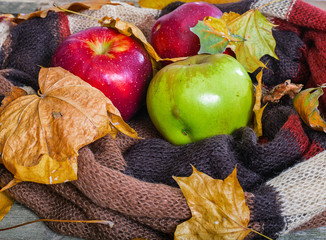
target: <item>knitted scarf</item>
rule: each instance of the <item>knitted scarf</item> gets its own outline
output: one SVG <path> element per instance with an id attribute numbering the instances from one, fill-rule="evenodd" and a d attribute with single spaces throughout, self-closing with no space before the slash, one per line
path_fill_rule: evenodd
<path id="1" fill-rule="evenodd" d="M 270 237 L 274 238 L 292 231 L 326 226 L 326 137 L 325 133 L 312 130 L 303 123 L 293 107 L 292 100 L 286 97 L 278 103 L 269 104 L 262 117 L 264 142 L 259 141 L 251 128 L 247 127 L 238 129 L 229 135 L 218 135 L 198 142 L 176 147 L 163 139 L 154 127 L 144 109 L 128 122 L 143 139 L 132 139 L 120 133 L 116 140 L 108 135 L 81 149 L 78 158 L 78 180 L 61 184 L 45 185 L 29 182 L 23 182 L 9 189 L 8 193 L 17 201 L 34 211 L 40 218 L 63 219 L 99 219 L 108 220 L 114 223 L 113 227 L 101 224 L 75 223 L 46 223 L 50 228 L 59 233 L 87 239 L 172 239 L 176 226 L 190 218 L 191 214 L 184 196 L 171 176 L 190 176 L 192 171 L 191 165 L 214 178 L 225 179 L 237 165 L 239 182 L 245 191 L 246 201 L 251 211 L 250 227 Z M 326 81 L 326 12 L 299 0 L 284 0 L 261 8 L 261 12 L 277 25 L 273 31 L 273 35 L 277 42 L 276 51 L 279 61 L 265 55 L 261 61 L 269 63 L 263 73 L 263 83 L 268 87 L 272 87 L 289 79 L 306 87 L 319 86 Z M 81 16 L 62 13 L 50 12 L 45 18 L 35 17 L 27 20 L 11 28 L 4 21 L 0 22 L 2 32 L 0 58 L 0 94 L 1 98 L 14 86 L 28 86 L 38 91 L 37 79 L 40 66 L 50 67 L 51 58 L 55 50 L 64 38 L 75 32 L 99 24 Z M 100 18 L 107 16 L 124 20 L 136 24 L 148 37 L 152 26 L 158 17 L 171 11 L 183 3 L 176 2 L 161 11 L 136 7 L 125 4 L 104 6 L 99 10 L 83 10 L 85 14 Z M 242 13 L 270 2 L 270 0 L 246 0 L 236 3 L 217 5 L 222 11 Z M 13 175 L 0 164 L 0 183 L 3 187 L 12 179 Z M 320 111 L 326 114 L 326 96 L 321 96 L 320 101 Z M 256 233 L 250 233 L 246 239 L 261 239 Z M 252 76 L 253 82 L 257 73 L 253 72 Z"/>

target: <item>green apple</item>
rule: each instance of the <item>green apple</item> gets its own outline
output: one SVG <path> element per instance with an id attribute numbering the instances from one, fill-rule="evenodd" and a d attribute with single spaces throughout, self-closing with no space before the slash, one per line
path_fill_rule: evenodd
<path id="1" fill-rule="evenodd" d="M 254 98 L 254 91 L 251 79 L 242 65 L 234 58 L 225 54 L 216 54 L 212 55 L 198 55 L 190 57 L 188 59 L 168 65 L 161 69 L 154 77 L 150 83 L 147 93 L 147 108 L 152 122 L 165 139 L 175 145 L 181 145 L 197 141 L 209 137 L 220 134 L 229 134 L 238 128 L 246 126 L 251 119 L 253 110 Z"/>

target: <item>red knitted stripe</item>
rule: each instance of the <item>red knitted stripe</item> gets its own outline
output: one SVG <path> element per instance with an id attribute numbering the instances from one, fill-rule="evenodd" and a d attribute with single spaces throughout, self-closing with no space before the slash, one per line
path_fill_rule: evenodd
<path id="1" fill-rule="evenodd" d="M 302 1 L 303 0 L 297 0 L 295 4 L 293 6 L 290 13 L 289 12 L 288 18 L 289 22 L 293 23 L 300 26 L 307 27 L 313 29 L 321 30 L 325 31 L 326 29 L 326 11 L 307 3 Z"/>
<path id="2" fill-rule="evenodd" d="M 286 31 L 290 31 L 294 32 L 299 36 L 301 36 L 302 30 L 301 28 L 294 24 L 288 22 L 288 21 L 278 18 L 273 18 L 272 21 L 273 24 L 277 25 L 276 29 L 277 28 L 279 30 Z"/>
<path id="3" fill-rule="evenodd" d="M 307 160 L 312 157 L 325 150 L 325 148 L 319 143 L 315 141 L 313 141 L 309 149 L 304 155 L 303 157 Z"/>
<path id="4" fill-rule="evenodd" d="M 300 153 L 304 154 L 304 152 L 306 152 L 310 144 L 308 136 L 305 133 L 302 127 L 301 121 L 299 116 L 295 114 L 292 114 L 289 118 L 287 122 L 283 125 L 282 129 L 286 129 L 289 130 L 295 139 L 299 146 Z"/>
<path id="5" fill-rule="evenodd" d="M 69 21 L 67 15 L 63 13 L 59 12 L 58 15 L 58 22 L 60 38 L 60 42 L 64 41 L 62 40 L 64 39 L 70 35 L 71 35 L 71 33 L 69 25 Z"/>
<path id="6" fill-rule="evenodd" d="M 300 70 L 304 77 L 308 78 L 305 67 L 308 66 L 311 73 L 307 83 L 305 85 L 306 88 L 315 87 L 319 86 L 326 82 L 326 45 L 325 47 L 326 39 L 326 11 L 302 1 L 303 0 L 297 0 L 292 9 L 289 15 L 289 22 L 296 25 L 305 30 L 302 33 L 301 39 L 306 43 L 306 48 L 303 52 L 305 58 L 306 64 L 304 66 L 304 62 L 301 62 Z M 320 97 L 320 108 L 321 112 L 326 112 L 326 93 Z M 298 82 L 303 80 L 300 74 L 298 79 L 294 80 L 294 82 Z"/>
<path id="7" fill-rule="evenodd" d="M 306 88 L 315 87 L 319 86 L 326 82 L 326 44 L 325 46 L 326 40 L 326 32 L 318 31 L 310 31 L 305 34 L 303 40 L 308 44 L 310 44 L 310 50 L 305 53 L 305 57 L 308 64 L 311 72 L 311 76 L 307 84 L 306 83 Z M 325 113 L 326 111 L 326 95 L 324 94 L 319 98 L 320 104 L 320 110 Z"/>

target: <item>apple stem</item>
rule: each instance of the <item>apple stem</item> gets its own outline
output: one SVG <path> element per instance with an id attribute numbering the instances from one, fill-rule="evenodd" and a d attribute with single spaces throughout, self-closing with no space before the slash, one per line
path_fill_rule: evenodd
<path id="1" fill-rule="evenodd" d="M 102 21 L 104 20 L 95 17 L 84 14 L 77 12 L 67 9 L 63 8 L 59 6 L 57 5 L 59 4 L 53 3 L 53 6 L 57 8 L 62 11 L 71 13 L 86 17 L 96 20 L 100 23 L 104 22 Z"/>

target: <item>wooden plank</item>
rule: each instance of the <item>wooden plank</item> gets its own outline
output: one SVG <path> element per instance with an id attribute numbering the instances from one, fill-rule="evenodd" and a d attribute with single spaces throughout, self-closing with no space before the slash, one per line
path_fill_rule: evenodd
<path id="1" fill-rule="evenodd" d="M 36 11 L 41 7 L 40 3 L 34 2 L 12 2 L 0 1 L 0 14 L 5 13 L 15 14 L 24 13 L 28 13 Z"/>

